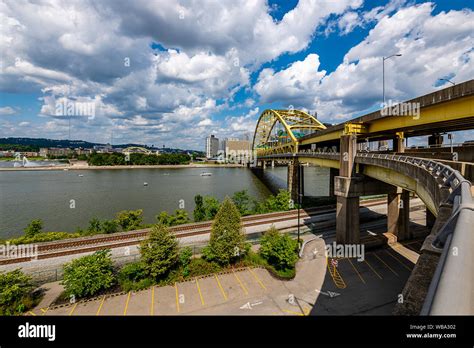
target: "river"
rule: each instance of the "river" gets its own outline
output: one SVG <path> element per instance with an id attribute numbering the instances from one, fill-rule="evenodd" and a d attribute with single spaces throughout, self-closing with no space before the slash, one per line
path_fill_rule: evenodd
<path id="1" fill-rule="evenodd" d="M 44 231 L 61 231 L 74 232 L 78 228 L 86 228 L 90 219 L 94 217 L 101 219 L 112 219 L 119 210 L 144 209 L 144 223 L 155 223 L 155 215 L 164 210 L 171 213 L 183 203 L 191 218 L 194 207 L 194 198 L 196 194 L 211 195 L 221 200 L 227 195 L 231 196 L 234 192 L 246 189 L 249 194 L 261 200 L 272 193 L 248 168 L 175 168 L 171 169 L 151 169 L 40 171 L 14 171 L 0 172 L 0 239 L 10 238 L 22 235 L 24 229 L 32 219 L 43 219 Z M 324 196 L 328 194 L 328 169 L 308 166 L 305 170 L 305 195 Z M 265 176 L 275 186 L 286 187 L 286 167 L 267 168 Z M 200 176 L 203 171 L 212 173 L 212 176 Z"/>

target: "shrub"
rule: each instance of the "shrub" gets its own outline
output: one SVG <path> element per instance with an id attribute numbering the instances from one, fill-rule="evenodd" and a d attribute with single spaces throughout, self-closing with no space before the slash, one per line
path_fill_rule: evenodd
<path id="1" fill-rule="evenodd" d="M 37 234 L 41 232 L 43 225 L 43 224 L 42 220 L 38 219 L 34 219 L 36 220 L 32 220 L 29 224 L 24 230 L 26 237 L 32 237 Z"/>
<path id="2" fill-rule="evenodd" d="M 118 232 L 119 228 L 119 226 L 116 220 L 104 220 L 101 225 L 101 229 L 102 233 L 109 234 Z"/>
<path id="3" fill-rule="evenodd" d="M 70 238 L 76 238 L 81 236 L 81 233 L 53 232 L 41 232 L 30 237 L 25 236 L 8 240 L 9 243 L 13 245 L 27 244 L 52 241 Z"/>
<path id="4" fill-rule="evenodd" d="M 24 274 L 19 268 L 10 272 L 0 272 L 0 315 L 17 315 L 23 313 L 34 305 L 32 295 L 33 286 L 30 277 Z"/>
<path id="5" fill-rule="evenodd" d="M 211 228 L 210 243 L 203 250 L 203 255 L 206 259 L 211 261 L 214 260 L 221 264 L 228 264 L 237 259 L 248 251 L 249 247 L 248 243 L 245 242 L 245 237 L 242 231 L 242 227 L 240 219 L 240 214 L 237 208 L 231 200 L 227 196 L 221 206 L 214 220 Z"/>
<path id="6" fill-rule="evenodd" d="M 195 203 L 195 208 L 193 212 L 193 218 L 195 222 L 197 222 L 204 221 L 206 217 L 206 212 L 203 203 L 203 197 L 200 195 L 196 195 L 194 199 Z"/>
<path id="7" fill-rule="evenodd" d="M 110 256 L 110 250 L 100 250 L 91 255 L 84 256 L 74 260 L 64 265 L 64 278 L 62 282 L 64 286 L 66 296 L 73 296 L 77 298 L 92 296 L 111 287 L 114 283 L 113 266 Z"/>
<path id="8" fill-rule="evenodd" d="M 148 287 L 153 284 L 153 280 L 147 277 L 146 272 L 141 262 L 135 262 L 126 265 L 122 267 L 118 274 L 117 278 L 120 285 L 123 291 L 127 292 L 133 290 L 140 290 Z"/>
<path id="9" fill-rule="evenodd" d="M 87 230 L 87 233 L 90 234 L 97 234 L 101 233 L 102 229 L 101 228 L 101 223 L 99 219 L 95 217 L 89 221 L 89 226 Z"/>
<path id="10" fill-rule="evenodd" d="M 117 215 L 117 221 L 124 231 L 128 231 L 138 229 L 140 228 L 143 220 L 143 211 L 144 210 L 140 209 L 135 211 L 131 210 L 127 211 L 127 210 L 120 211 Z"/>
<path id="11" fill-rule="evenodd" d="M 201 258 L 195 258 L 190 261 L 188 268 L 189 272 L 188 276 L 193 277 L 210 274 L 215 273 L 216 273 L 222 270 L 221 266 L 218 264 L 214 262 L 209 262 Z"/>
<path id="12" fill-rule="evenodd" d="M 182 267 L 182 275 L 185 277 L 189 275 L 189 269 L 188 267 L 193 255 L 192 249 L 190 247 L 186 247 L 182 249 L 181 249 L 179 254 L 179 258 L 180 264 Z"/>
<path id="13" fill-rule="evenodd" d="M 166 275 L 172 268 L 176 266 L 178 259 L 178 243 L 175 236 L 171 234 L 167 227 L 161 224 L 158 224 L 153 227 L 148 239 L 144 240 L 140 245 L 141 260 L 144 266 L 145 271 L 147 275 L 155 279 Z"/>
<path id="14" fill-rule="evenodd" d="M 161 224 L 165 226 L 172 226 L 184 224 L 190 222 L 190 220 L 187 213 L 184 209 L 178 209 L 176 210 L 175 211 L 175 215 L 168 214 L 166 211 L 163 211 L 158 215 L 156 217 L 158 224 Z"/>
<path id="15" fill-rule="evenodd" d="M 262 257 L 267 260 L 269 264 L 273 266 L 278 270 L 284 270 L 293 268 L 298 258 L 297 248 L 298 246 L 297 241 L 292 239 L 288 234 L 280 234 L 276 228 L 272 226 L 264 235 L 261 239 L 259 252 Z"/>

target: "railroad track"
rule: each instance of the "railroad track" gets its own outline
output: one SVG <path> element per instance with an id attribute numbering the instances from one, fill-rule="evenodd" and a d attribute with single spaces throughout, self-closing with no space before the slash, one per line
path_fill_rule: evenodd
<path id="1" fill-rule="evenodd" d="M 64 256 L 80 253 L 90 252 L 110 248 L 114 248 L 137 245 L 150 234 L 151 228 L 132 231 L 115 233 L 110 235 L 102 235 L 50 242 L 38 243 L 37 257 L 25 256 L 14 258 L 4 258 L 0 259 L 0 265 Z M 242 224 L 244 228 L 248 227 L 297 219 L 298 214 L 298 210 L 290 210 L 292 211 L 279 212 L 248 216 L 242 217 Z M 171 232 L 174 233 L 177 238 L 181 238 L 205 234 L 210 232 L 212 222 L 206 222 L 196 223 L 170 227 Z M 317 215 L 332 212 L 335 208 L 335 204 L 300 210 L 300 218 L 305 218 Z M 377 199 L 363 202 L 363 206 L 368 207 L 378 205 L 387 201 L 384 199 Z"/>

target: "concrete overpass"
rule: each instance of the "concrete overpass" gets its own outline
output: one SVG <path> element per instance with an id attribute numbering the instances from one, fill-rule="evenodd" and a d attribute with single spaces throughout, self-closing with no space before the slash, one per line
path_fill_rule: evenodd
<path id="1" fill-rule="evenodd" d="M 427 226 L 432 230 L 424 243 L 419 260 L 403 292 L 404 302 L 398 305 L 396 312 L 400 314 L 474 314 L 474 272 L 469 272 L 474 262 L 471 251 L 474 246 L 472 228 L 474 221 L 474 206 L 472 198 L 471 184 L 455 169 L 434 159 L 419 158 L 405 155 L 404 138 L 411 136 L 429 135 L 429 145 L 442 145 L 442 132 L 474 128 L 474 79 L 409 101 L 405 105 L 414 105 L 418 108 L 416 114 L 392 116 L 394 108 L 375 112 L 329 128 L 316 130 L 312 133 L 295 138 L 291 147 L 287 144 L 283 147 L 271 137 L 271 127 L 265 131 L 255 130 L 261 134 L 254 140 L 254 150 L 256 154 L 256 170 L 263 170 L 268 161 L 288 162 L 288 178 L 287 183 L 293 199 L 297 199 L 300 188 L 300 178 L 304 178 L 301 161 L 330 168 L 332 192 L 337 198 L 336 237 L 338 243 L 349 244 L 360 243 L 359 218 L 359 196 L 386 193 L 388 197 L 387 232 L 393 234 L 399 241 L 412 238 L 408 227 L 409 217 L 409 193 L 413 192 L 425 202 Z M 358 143 L 367 141 L 364 139 L 377 140 L 393 139 L 393 154 L 358 153 Z M 466 250 L 462 258 L 454 256 L 448 250 Z M 459 269 L 467 270 L 471 277 L 459 276 Z M 460 288 L 467 290 L 460 295 L 452 296 Z M 329 146 L 336 151 L 330 153 L 326 152 Z M 443 299 L 445 295 L 450 298 L 449 304 Z M 286 148 L 295 151 L 283 153 Z"/>

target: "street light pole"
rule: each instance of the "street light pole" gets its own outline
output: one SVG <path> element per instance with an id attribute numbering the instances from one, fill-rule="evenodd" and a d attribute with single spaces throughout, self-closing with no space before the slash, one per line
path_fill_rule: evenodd
<path id="1" fill-rule="evenodd" d="M 301 191 L 302 178 L 301 180 L 302 172 L 301 164 L 302 163 L 298 162 L 298 215 L 298 230 L 297 234 L 298 250 L 299 253 L 300 249 L 300 218 L 301 200 Z"/>
<path id="2" fill-rule="evenodd" d="M 385 70 L 384 66 L 385 60 L 389 59 L 389 58 L 402 56 L 402 54 L 394 54 L 392 55 L 387 57 L 383 57 L 383 77 L 382 75 L 383 83 L 383 107 L 385 107 Z"/>
<path id="3" fill-rule="evenodd" d="M 454 87 L 455 85 L 455 83 L 448 79 L 444 78 L 440 78 L 439 81 L 445 81 L 451 83 Z"/>

